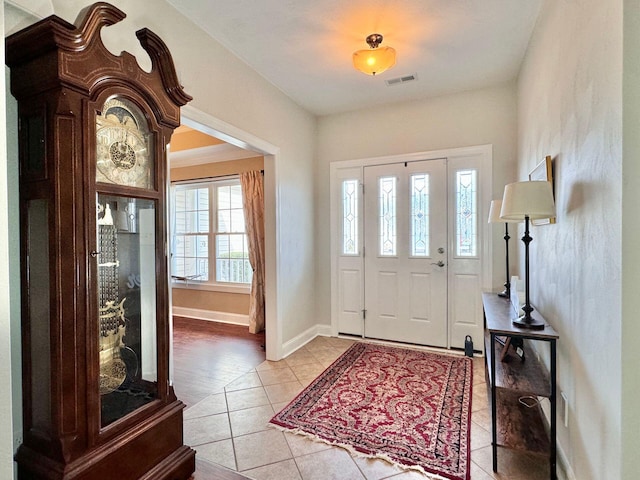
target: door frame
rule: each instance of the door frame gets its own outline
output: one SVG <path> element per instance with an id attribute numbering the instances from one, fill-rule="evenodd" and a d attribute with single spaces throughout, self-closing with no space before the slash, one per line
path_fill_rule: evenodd
<path id="1" fill-rule="evenodd" d="M 339 239 L 341 230 L 340 219 L 340 202 L 341 174 L 344 169 L 360 170 L 359 179 L 362 184 L 364 167 L 369 166 L 427 160 L 445 159 L 449 160 L 480 156 L 481 173 L 478 185 L 478 236 L 480 240 L 479 247 L 483 261 L 481 276 L 482 290 L 492 290 L 492 262 L 491 231 L 486 221 L 492 196 L 492 184 L 493 148 L 492 144 L 481 145 L 385 156 L 365 158 L 334 162 L 330 162 L 330 242 L 331 264 L 331 332 L 332 336 L 338 336 L 339 305 L 338 301 L 339 295 L 338 261 L 340 257 L 340 244 Z M 448 332 L 447 347 L 451 345 L 451 322 L 448 318 Z M 364 261 L 361 253 L 359 254 L 361 272 L 364 267 Z M 364 296 L 363 290 L 360 297 Z"/>
<path id="2" fill-rule="evenodd" d="M 283 288 L 279 283 L 283 279 L 280 253 L 281 249 L 279 229 L 280 201 L 278 194 L 280 148 L 252 134 L 225 122 L 203 111 L 189 105 L 184 105 L 181 109 L 181 123 L 197 130 L 225 141 L 238 147 L 254 151 L 264 156 L 264 202 L 265 242 L 265 347 L 267 360 L 277 361 L 284 357 L 283 342 L 283 323 L 280 294 Z"/>

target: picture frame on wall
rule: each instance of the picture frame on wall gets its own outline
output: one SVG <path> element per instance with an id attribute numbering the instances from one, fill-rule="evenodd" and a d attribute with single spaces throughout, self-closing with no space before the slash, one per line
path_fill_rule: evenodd
<path id="1" fill-rule="evenodd" d="M 529 174 L 529 181 L 549 181 L 552 187 L 552 191 L 555 198 L 555 192 L 553 174 L 553 164 L 551 156 L 546 156 L 544 160 L 537 164 L 533 170 Z M 556 220 L 555 217 L 544 219 L 532 219 L 531 223 L 536 226 L 548 224 L 555 224 Z"/>

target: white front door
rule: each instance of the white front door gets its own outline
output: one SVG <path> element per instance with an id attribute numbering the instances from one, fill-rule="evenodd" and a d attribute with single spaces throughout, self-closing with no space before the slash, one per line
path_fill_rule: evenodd
<path id="1" fill-rule="evenodd" d="M 365 312 L 364 337 L 443 347 L 447 347 L 447 230 L 447 176 L 446 159 L 364 167 L 364 296 Z"/>

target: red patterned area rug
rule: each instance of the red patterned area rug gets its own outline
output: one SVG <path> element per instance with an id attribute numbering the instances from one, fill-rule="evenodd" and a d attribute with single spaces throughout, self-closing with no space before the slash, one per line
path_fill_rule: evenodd
<path id="1" fill-rule="evenodd" d="M 330 444 L 340 446 L 367 456 L 385 459 L 406 468 L 412 468 L 452 480 L 470 480 L 470 419 L 471 413 L 472 363 L 470 358 L 358 342 L 354 344 L 286 407 L 269 421 L 284 430 L 307 435 Z"/>

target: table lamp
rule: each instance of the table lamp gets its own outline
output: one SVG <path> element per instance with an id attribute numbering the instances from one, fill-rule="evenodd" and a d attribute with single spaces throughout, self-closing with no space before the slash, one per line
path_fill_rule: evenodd
<path id="1" fill-rule="evenodd" d="M 508 245 L 510 237 L 508 230 L 508 223 L 519 223 L 519 220 L 508 220 L 500 218 L 501 207 L 502 205 L 502 200 L 492 200 L 491 202 L 489 214 L 488 223 L 504 223 L 505 227 L 505 234 L 504 234 L 506 258 L 506 279 L 504 285 L 505 288 L 503 292 L 498 293 L 498 296 L 506 298 L 510 298 L 510 280 L 509 249 Z"/>
<path id="2" fill-rule="evenodd" d="M 515 326 L 531 329 L 544 329 L 544 324 L 531 316 L 532 309 L 530 301 L 529 266 L 529 245 L 532 239 L 529 233 L 529 223 L 531 219 L 543 219 L 555 216 L 555 208 L 551 183 L 546 181 L 524 181 L 509 184 L 505 186 L 501 209 L 500 218 L 507 221 L 525 221 L 525 231 L 522 240 L 525 246 L 525 304 L 523 308 L 524 314 L 512 322 Z"/>

